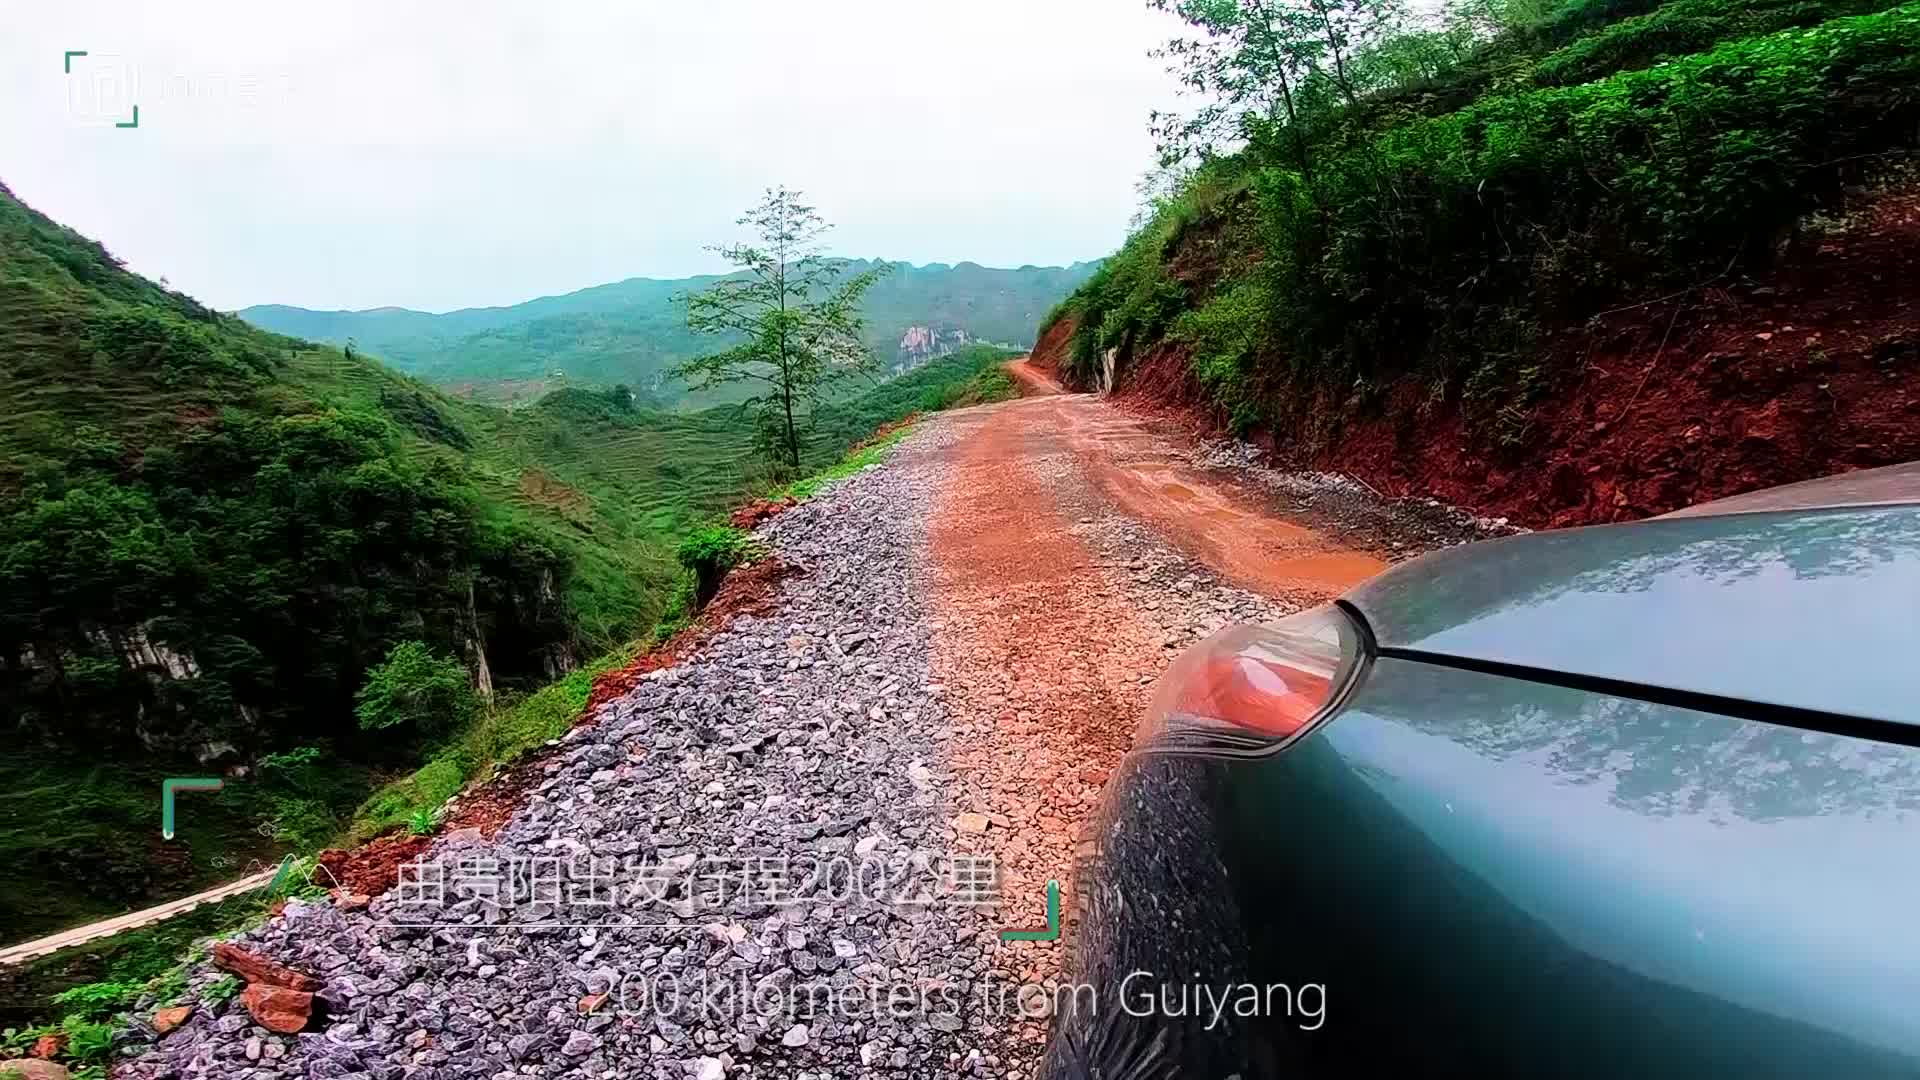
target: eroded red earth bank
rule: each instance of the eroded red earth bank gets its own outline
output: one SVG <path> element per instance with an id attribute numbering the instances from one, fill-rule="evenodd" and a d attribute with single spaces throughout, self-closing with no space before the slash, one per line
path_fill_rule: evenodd
<path id="1" fill-rule="evenodd" d="M 1507 442 L 1471 437 L 1456 397 L 1424 410 L 1433 388 L 1411 379 L 1389 390 L 1383 408 L 1366 415 L 1342 418 L 1325 444 L 1306 448 L 1283 432 L 1264 436 L 1280 462 L 1347 472 L 1390 495 L 1425 495 L 1537 528 L 1631 520 L 1736 493 L 1822 475 L 1920 458 L 1920 311 L 1915 305 L 1920 237 L 1920 192 L 1882 196 L 1851 213 L 1835 229 L 1789 253 L 1765 280 L 1720 281 L 1547 334 L 1545 369 L 1567 373 L 1501 424 Z M 1177 350 L 1162 345 L 1131 366 L 1117 397 L 1138 410 L 1180 409 L 1197 426 L 1216 427 Z M 1040 342 L 1032 363 L 1043 370 L 1063 372 L 1071 327 L 1060 325 Z"/>

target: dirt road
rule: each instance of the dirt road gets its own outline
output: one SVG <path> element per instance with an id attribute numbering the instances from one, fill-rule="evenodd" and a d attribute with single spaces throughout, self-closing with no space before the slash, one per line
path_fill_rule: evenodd
<path id="1" fill-rule="evenodd" d="M 1054 376 L 1034 365 L 1030 357 L 1024 356 L 1008 362 L 1005 366 L 1007 371 L 1021 387 L 1023 396 L 1039 396 L 1065 394 L 1066 390 Z"/>
<path id="2" fill-rule="evenodd" d="M 1071 895 L 1073 862 L 1106 775 L 1128 748 L 1156 678 L 1181 648 L 1229 622 L 1269 619 L 1331 598 L 1384 567 L 1382 558 L 1318 532 L 1311 521 L 1275 512 L 1272 495 L 1189 464 L 1190 453 L 1175 437 L 1090 395 L 1065 395 L 1051 378 L 1020 360 L 1009 369 L 1033 397 L 943 418 L 959 430 L 940 454 L 933 517 L 928 527 L 933 609 L 933 676 L 951 689 L 955 730 L 946 758 L 968 800 L 956 810 L 987 815 L 986 840 L 1004 875 L 1004 926 L 1044 924 L 1044 883 L 1061 879 Z M 1014 953 L 1016 979 L 1038 982 L 1059 976 L 1060 949 L 1037 948 Z M 1034 1024 L 1023 1034 L 1036 1042 L 1043 1032 Z"/>

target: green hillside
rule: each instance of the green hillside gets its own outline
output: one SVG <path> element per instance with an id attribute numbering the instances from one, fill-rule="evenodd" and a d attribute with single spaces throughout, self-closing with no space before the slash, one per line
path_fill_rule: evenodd
<path id="1" fill-rule="evenodd" d="M 506 703 L 648 633 L 683 575 L 672 553 L 681 535 L 760 484 L 747 427 L 731 408 L 678 414 L 645 410 L 617 391 L 568 390 L 512 412 L 455 399 L 365 357 L 261 330 L 127 272 L 99 245 L 29 209 L 0 186 L 0 815 L 0 874 L 29 886 L 0 892 L 0 920 L 16 938 L 232 878 L 244 862 L 327 840 L 375 785 L 445 751 L 446 732 L 358 730 L 353 694 L 396 643 L 415 640 L 476 670 L 483 658 Z M 1005 354 L 972 349 L 838 403 L 818 417 L 806 457 L 824 465 L 862 435 L 997 363 Z M 180 841 L 163 844 L 154 818 L 161 777 L 218 774 L 237 766 L 236 781 L 183 814 Z"/>
<path id="2" fill-rule="evenodd" d="M 1459 409 L 1476 438 L 1511 447 L 1526 433 L 1527 412 L 1584 354 L 1551 347 L 1598 314 L 1763 272 L 1795 224 L 1920 148 L 1920 6 L 1877 0 L 1519 0 L 1446 4 L 1438 22 L 1410 23 L 1374 0 L 1271 6 L 1174 2 L 1201 45 L 1177 56 L 1214 58 L 1194 76 L 1220 92 L 1222 107 L 1161 129 L 1169 157 L 1182 162 L 1150 220 L 1049 318 L 1074 320 L 1069 375 L 1092 380 L 1110 350 L 1121 375 L 1148 361 L 1176 362 L 1223 416 L 1312 446 L 1348 416 L 1380 407 L 1394 388 L 1420 406 L 1410 425 L 1444 407 Z M 1282 69 L 1254 20 L 1270 9 L 1285 12 Z M 1223 152 L 1215 140 L 1222 128 L 1238 132 L 1243 145 Z"/>
<path id="3" fill-rule="evenodd" d="M 553 388 L 546 376 L 558 370 L 568 385 L 629 385 L 646 400 L 683 405 L 684 391 L 664 374 L 674 364 L 708 351 L 713 344 L 688 333 L 682 295 L 704 288 L 716 279 L 709 276 L 675 280 L 633 279 L 506 307 L 461 310 L 438 315 L 395 308 L 332 313 L 278 305 L 249 306 L 238 314 L 255 325 L 281 333 L 342 345 L 349 341 L 407 373 L 491 398 L 523 397 Z M 867 343 L 885 366 L 902 371 L 971 341 L 1028 346 L 1041 316 L 1094 270 L 1094 263 L 1067 267 L 996 269 L 965 263 L 917 266 L 897 262 L 866 298 Z M 855 259 L 848 268 L 856 273 L 877 264 Z M 911 328 L 922 328 L 913 344 L 903 346 Z"/>

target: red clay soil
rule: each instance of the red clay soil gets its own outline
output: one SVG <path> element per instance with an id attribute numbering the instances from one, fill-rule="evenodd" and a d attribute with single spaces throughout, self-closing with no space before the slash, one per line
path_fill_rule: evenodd
<path id="1" fill-rule="evenodd" d="M 1035 400 L 998 407 L 953 422 L 977 425 L 942 475 L 928 538 L 935 585 L 930 596 L 939 619 L 931 660 L 935 680 L 947 688 L 954 733 L 944 744 L 945 764 L 960 777 L 953 812 L 987 814 L 992 822 L 986 834 L 956 833 L 956 851 L 994 855 L 1001 878 L 1002 925 L 1012 928 L 1045 923 L 1045 882 L 1057 878 L 1072 896 L 1070 869 L 1079 828 L 1090 815 L 1106 773 L 1125 751 L 1146 697 L 1139 676 L 1165 664 L 1159 642 L 1132 612 L 1118 583 L 1108 580 L 1049 494 L 1021 463 L 1025 440 L 1043 436 L 1045 425 L 1029 411 Z M 997 964 L 1024 965 L 1012 978 L 1039 982 L 1058 976 L 1057 942 L 996 955 Z"/>
<path id="2" fill-rule="evenodd" d="M 1132 365 L 1109 398 L 1128 412 L 1154 416 L 1195 436 L 1217 434 L 1224 429 L 1226 417 L 1215 410 L 1191 372 L 1188 349 L 1172 344 L 1163 344 L 1154 348 Z"/>
<path id="3" fill-rule="evenodd" d="M 798 571 L 794 567 L 772 556 L 735 569 L 724 578 L 717 593 L 692 623 L 669 638 L 665 643 L 639 656 L 625 667 L 606 672 L 595 678 L 584 713 L 589 723 L 601 705 L 631 691 L 647 673 L 672 666 L 743 612 L 762 616 L 773 611 L 775 590 L 778 582 Z"/>
<path id="4" fill-rule="evenodd" d="M 734 509 L 729 516 L 730 525 L 747 531 L 799 503 L 792 496 L 785 496 L 777 500 L 761 499 L 752 500 Z"/>
<path id="5" fill-rule="evenodd" d="M 348 893 L 372 897 L 382 895 L 396 883 L 400 866 L 413 861 L 431 845 L 432 837 L 390 832 L 349 851 L 336 849 L 324 851 L 318 857 L 319 870 L 315 872 L 314 883 L 331 887 L 336 885 Z"/>
<path id="6" fill-rule="evenodd" d="M 872 433 L 849 448 L 848 453 L 852 454 L 882 441 L 901 429 L 909 427 L 920 420 L 923 414 L 916 409 L 896 420 L 886 422 L 878 426 Z"/>
<path id="7" fill-rule="evenodd" d="M 502 828 L 525 801 L 528 791 L 544 780 L 543 767 L 547 754 L 537 752 L 527 756 L 505 772 L 460 794 L 458 801 L 441 826 L 441 832 L 473 828 L 490 838 Z"/>
<path id="8" fill-rule="evenodd" d="M 1532 527 L 1558 527 L 1638 519 L 1720 497 L 1812 477 L 1920 458 L 1920 265 L 1920 192 L 1862 199 L 1837 228 L 1789 253 L 1765 281 L 1716 281 L 1673 298 L 1615 312 L 1549 335 L 1544 368 L 1568 373 L 1516 421 L 1521 437 L 1505 449 L 1472 437 L 1455 401 L 1422 415 L 1430 387 L 1410 380 L 1389 389 L 1384 410 L 1344 422 L 1331 439 L 1303 454 L 1280 453 L 1294 463 L 1350 473 L 1389 495 L 1428 495 Z M 1185 359 L 1163 349 L 1135 363 L 1119 396 L 1131 407 L 1177 403 L 1195 424 L 1213 423 L 1190 380 L 1179 378 Z"/>
<path id="9" fill-rule="evenodd" d="M 1468 448 L 1457 412 L 1437 423 L 1399 432 L 1385 418 L 1355 425 L 1320 458 L 1392 492 L 1424 491 L 1530 525 L 1559 526 L 1634 519 L 1737 493 L 1816 476 L 1920 458 L 1920 266 L 1920 194 L 1881 198 L 1860 209 L 1844 235 L 1830 237 L 1790 261 L 1763 286 L 1708 288 L 1677 301 L 1613 314 L 1554 348 L 1558 361 L 1579 375 L 1534 412 L 1530 434 L 1518 453 L 1492 455 Z"/>
<path id="10" fill-rule="evenodd" d="M 1071 315 L 1058 320 L 1044 330 L 1032 351 L 1025 359 L 1029 366 L 1052 377 L 1057 381 L 1064 382 L 1064 373 L 1069 370 L 1071 341 L 1077 327 L 1077 320 Z"/>
<path id="11" fill-rule="evenodd" d="M 1044 425 L 1081 461 L 1082 470 L 1105 499 L 1195 559 L 1250 591 L 1303 603 L 1323 602 L 1386 568 L 1385 560 L 1327 537 L 1307 525 L 1275 516 L 1265 493 L 1241 489 L 1197 472 L 1168 435 L 1121 411 L 1088 399 L 1065 399 L 1054 405 Z"/>

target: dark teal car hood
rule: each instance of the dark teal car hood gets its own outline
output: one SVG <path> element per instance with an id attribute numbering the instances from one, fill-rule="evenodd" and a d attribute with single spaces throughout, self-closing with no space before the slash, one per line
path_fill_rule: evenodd
<path id="1" fill-rule="evenodd" d="M 1920 506 L 1892 505 L 1672 518 L 1524 535 L 1441 551 L 1396 567 L 1348 595 L 1383 649 L 1546 671 L 1920 727 Z"/>

